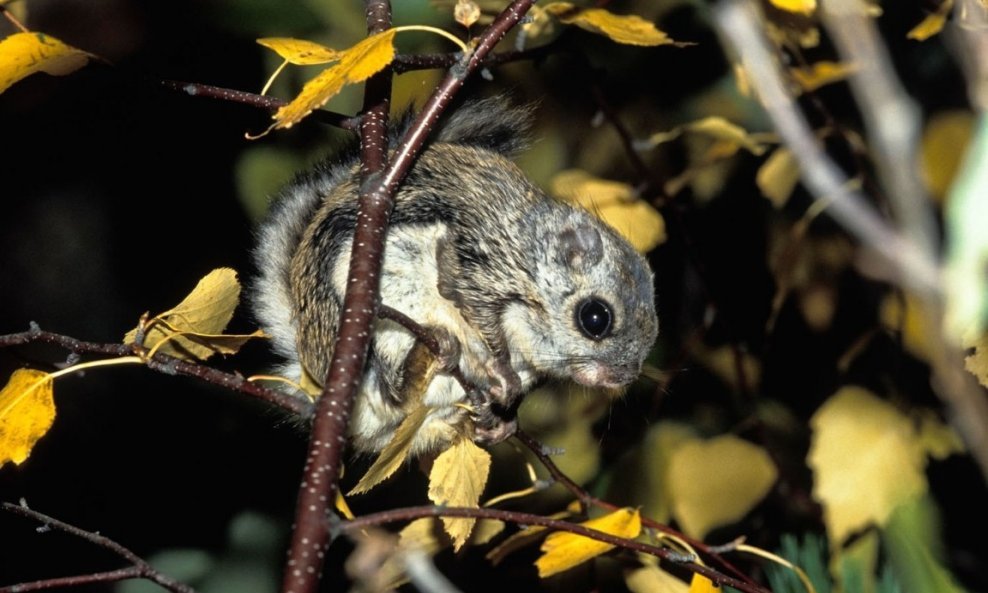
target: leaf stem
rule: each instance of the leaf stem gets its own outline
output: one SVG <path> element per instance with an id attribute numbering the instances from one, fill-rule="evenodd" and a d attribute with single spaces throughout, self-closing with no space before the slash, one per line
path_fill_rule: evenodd
<path id="1" fill-rule="evenodd" d="M 468 45 L 457 37 L 448 32 L 438 28 L 424 25 L 407 25 L 393 28 L 396 32 L 415 31 L 424 31 L 433 33 L 444 37 L 459 46 L 461 50 L 465 53 L 469 51 Z"/>

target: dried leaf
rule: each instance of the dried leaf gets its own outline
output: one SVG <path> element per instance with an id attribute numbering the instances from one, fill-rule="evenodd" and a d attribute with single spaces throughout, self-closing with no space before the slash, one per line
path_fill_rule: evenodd
<path id="1" fill-rule="evenodd" d="M 775 136 L 771 134 L 759 133 L 750 133 L 741 127 L 719 116 L 711 116 L 678 126 L 669 131 L 655 133 L 646 140 L 638 143 L 638 149 L 648 149 L 673 140 L 687 132 L 705 135 L 716 140 L 724 141 L 728 147 L 741 147 L 757 156 L 764 154 L 768 149 L 768 143 L 776 141 Z M 707 154 L 706 159 L 717 157 L 730 156 L 735 152 L 718 146 L 714 149 L 718 154 Z"/>
<path id="2" fill-rule="evenodd" d="M 687 593 L 719 593 L 722 589 L 717 586 L 707 577 L 694 573 Z"/>
<path id="3" fill-rule="evenodd" d="M 813 433 L 807 461 L 814 473 L 813 497 L 824 506 L 824 519 L 831 545 L 837 547 L 849 536 L 873 524 L 884 525 L 898 507 L 924 494 L 928 487 L 925 474 L 927 455 L 931 452 L 941 453 L 953 446 L 943 439 L 952 439 L 947 432 L 935 427 L 939 423 L 928 417 L 923 422 L 935 422 L 920 433 L 914 420 L 863 388 L 850 386 L 838 391 L 815 413 L 810 422 Z M 860 496 L 861 488 L 867 488 L 868 496 Z"/>
<path id="4" fill-rule="evenodd" d="M 800 179 L 800 169 L 793 153 L 787 147 L 779 147 L 769 156 L 759 169 L 756 175 L 756 182 L 763 195 L 772 203 L 775 208 L 782 208 L 789 199 Z"/>
<path id="5" fill-rule="evenodd" d="M 591 211 L 625 238 L 638 252 L 645 253 L 667 240 L 663 216 L 650 204 L 637 198 L 633 188 L 624 183 L 597 178 L 582 170 L 567 170 L 556 175 L 552 181 L 552 192 L 557 198 L 575 203 Z"/>
<path id="6" fill-rule="evenodd" d="M 288 62 L 297 65 L 313 65 L 329 63 L 340 59 L 344 53 L 311 41 L 289 38 L 262 38 L 256 40 L 257 43 L 274 51 Z"/>
<path id="7" fill-rule="evenodd" d="M 473 0 L 457 0 L 456 4 L 453 11 L 455 20 L 464 27 L 469 28 L 478 21 L 481 15 L 481 11 L 479 5 Z"/>
<path id="8" fill-rule="evenodd" d="M 844 63 L 829 61 L 819 61 L 807 67 L 797 68 L 791 68 L 790 72 L 800 89 L 806 92 L 811 92 L 829 84 L 845 80 L 858 69 L 857 65 L 850 63 Z"/>
<path id="9" fill-rule="evenodd" d="M 809 15 L 813 13 L 817 6 L 816 0 L 770 0 L 771 4 L 777 8 L 789 12 L 797 13 L 805 15 Z"/>
<path id="10" fill-rule="evenodd" d="M 686 534 L 702 539 L 712 528 L 730 524 L 739 520 L 764 498 L 777 479 L 777 469 L 764 449 L 732 435 L 724 435 L 705 441 L 686 442 L 675 450 L 669 463 L 668 475 L 674 515 Z"/>
<path id="11" fill-rule="evenodd" d="M 917 25 L 907 33 L 907 38 L 919 41 L 924 41 L 941 32 L 953 7 L 954 0 L 943 0 L 936 11 L 926 17 Z"/>
<path id="12" fill-rule="evenodd" d="M 617 15 L 601 8 L 579 8 L 568 2 L 554 2 L 544 6 L 544 10 L 565 24 L 575 25 L 587 31 L 604 35 L 618 43 L 643 46 L 654 46 L 670 44 L 680 47 L 693 44 L 677 42 L 669 38 L 667 34 L 657 29 L 654 24 L 636 15 Z"/>
<path id="13" fill-rule="evenodd" d="M 548 536 L 540 548 L 545 553 L 535 561 L 540 577 L 544 578 L 567 570 L 607 552 L 614 548 L 614 545 L 567 532 L 555 532 Z M 582 526 L 622 538 L 633 539 L 639 536 L 641 529 L 640 513 L 637 509 L 623 508 L 598 518 L 581 523 Z"/>
<path id="14" fill-rule="evenodd" d="M 20 32 L 9 36 L 0 41 L 0 94 L 22 79 L 38 71 L 57 76 L 66 75 L 79 69 L 96 56 L 67 45 L 55 38 L 42 33 L 28 32 Z"/>
<path id="15" fill-rule="evenodd" d="M 187 360 L 195 358 L 203 360 L 240 339 L 249 339 L 249 336 L 238 336 L 230 340 L 219 339 L 217 349 L 208 344 L 209 340 L 203 340 L 194 336 L 173 335 L 177 332 L 209 336 L 221 333 L 231 319 L 239 300 L 240 288 L 235 271 L 229 268 L 218 268 L 203 277 L 189 295 L 176 307 L 157 316 L 147 323 L 143 346 L 153 348 L 161 342 L 167 340 L 157 351 Z M 137 340 L 138 327 L 124 335 L 123 343 L 131 343 Z"/>
<path id="16" fill-rule="evenodd" d="M 417 341 L 407 358 L 405 375 L 410 378 L 402 387 L 399 400 L 404 402 L 405 417 L 386 446 L 375 461 L 348 495 L 360 494 L 368 491 L 388 478 L 403 464 L 408 457 L 417 434 L 427 418 L 431 408 L 424 404 L 424 396 L 438 369 L 438 361 L 425 345 Z"/>
<path id="17" fill-rule="evenodd" d="M 55 413 L 52 381 L 47 373 L 29 369 L 19 369 L 14 372 L 6 386 L 0 392 L 0 468 L 10 460 L 19 465 L 27 459 L 34 445 L 49 429 L 54 421 Z"/>
<path id="18" fill-rule="evenodd" d="M 461 507 L 477 507 L 488 478 L 491 460 L 490 454 L 476 445 L 468 438 L 462 437 L 436 458 L 430 471 L 428 497 L 437 505 Z M 442 517 L 444 528 L 453 541 L 454 550 L 459 550 L 469 537 L 476 520 L 472 518 L 454 518 Z"/>
<path id="19" fill-rule="evenodd" d="M 968 340 L 967 347 L 972 350 L 965 358 L 964 362 L 966 370 L 975 376 L 983 386 L 988 387 L 988 335 L 983 335 L 977 341 Z"/>
<path id="20" fill-rule="evenodd" d="M 315 109 L 323 105 L 346 85 L 363 81 L 384 68 L 393 60 L 395 53 L 393 42 L 396 30 L 390 29 L 365 39 L 341 53 L 339 63 L 325 70 L 307 83 L 297 97 L 287 105 L 279 109 L 273 117 L 276 122 L 268 129 L 286 129 L 299 122 Z"/>

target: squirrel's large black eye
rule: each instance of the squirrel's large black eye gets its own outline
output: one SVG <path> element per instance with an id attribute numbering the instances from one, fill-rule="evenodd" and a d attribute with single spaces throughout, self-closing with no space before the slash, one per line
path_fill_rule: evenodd
<path id="1" fill-rule="evenodd" d="M 612 324 L 612 313 L 609 305 L 601 300 L 595 298 L 591 298 L 579 304 L 576 310 L 576 322 L 581 331 L 589 338 L 596 340 L 604 338 L 610 331 Z"/>

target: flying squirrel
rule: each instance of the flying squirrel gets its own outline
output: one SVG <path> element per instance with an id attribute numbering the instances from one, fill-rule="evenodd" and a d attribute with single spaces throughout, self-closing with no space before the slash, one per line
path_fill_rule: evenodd
<path id="1" fill-rule="evenodd" d="M 386 239 L 380 283 L 380 303 L 409 317 L 435 334 L 446 370 L 456 368 L 477 390 L 469 394 L 450 373 L 437 373 L 420 400 L 430 410 L 412 441 L 411 455 L 440 451 L 462 433 L 483 444 L 497 443 L 515 433 L 517 408 L 524 394 L 545 378 L 569 379 L 589 387 L 618 388 L 635 380 L 658 332 L 652 274 L 645 259 L 617 233 L 589 211 L 552 199 L 534 185 L 509 158 L 527 146 L 534 108 L 514 105 L 502 95 L 465 104 L 450 115 L 418 158 L 397 193 Z M 353 150 L 298 177 L 278 195 L 259 231 L 254 257 L 258 272 L 251 291 L 252 309 L 278 354 L 287 359 L 278 371 L 298 383 L 304 375 L 321 382 L 326 375 L 341 314 L 356 216 L 360 178 L 358 152 Z M 408 412 L 402 387 L 409 382 L 415 336 L 404 327 L 388 319 L 375 320 L 367 362 L 350 421 L 351 442 L 360 453 L 383 450 Z M 395 144 L 408 118 L 390 133 L 391 149 Z"/>

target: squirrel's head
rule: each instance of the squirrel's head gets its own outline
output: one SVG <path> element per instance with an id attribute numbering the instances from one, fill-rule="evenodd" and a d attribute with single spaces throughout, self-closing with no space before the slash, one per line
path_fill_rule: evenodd
<path id="1" fill-rule="evenodd" d="M 653 289 L 653 276 L 644 258 L 613 230 L 587 211 L 548 201 L 550 207 L 543 211 L 531 213 L 533 225 L 539 229 L 533 249 L 536 294 L 528 295 L 525 304 L 512 305 L 505 313 L 505 329 L 516 335 L 510 343 L 531 345 L 531 351 L 518 353 L 537 370 L 546 375 L 571 379 L 590 387 L 618 387 L 632 382 L 639 374 L 644 360 L 656 339 L 658 328 Z"/>

